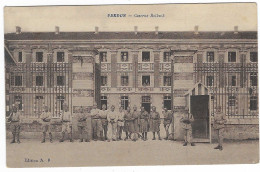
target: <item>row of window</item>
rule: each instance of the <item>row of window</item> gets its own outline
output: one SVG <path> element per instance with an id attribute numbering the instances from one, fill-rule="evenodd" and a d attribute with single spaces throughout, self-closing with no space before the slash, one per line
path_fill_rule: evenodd
<path id="1" fill-rule="evenodd" d="M 143 107 L 145 107 L 146 110 L 150 112 L 151 97 L 149 96 L 142 96 L 142 101 L 141 103 Z M 250 110 L 257 110 L 258 103 L 258 99 L 257 96 L 250 96 Z M 171 96 L 164 96 L 163 100 L 164 108 L 171 110 Z M 121 96 L 121 105 L 126 111 L 126 109 L 129 105 L 129 100 L 128 96 Z M 231 106 L 235 106 L 236 104 L 236 96 L 229 96 L 228 99 L 228 105 Z M 101 105 L 105 104 L 107 108 L 107 96 L 101 96 Z"/>
<path id="2" fill-rule="evenodd" d="M 214 62 L 215 60 L 215 53 L 212 51 L 210 51 L 206 53 L 206 61 L 209 62 Z M 143 51 L 142 54 L 142 62 L 149 62 L 151 61 L 150 56 L 150 52 L 148 51 Z M 235 52 L 228 52 L 228 62 L 236 62 L 237 60 L 237 53 Z M 57 58 L 57 62 L 63 62 L 65 61 L 64 54 L 65 56 L 64 52 L 56 52 Z M 121 52 L 121 62 L 128 62 L 129 60 L 129 56 L 128 52 Z M 43 52 L 36 52 L 35 62 L 43 62 Z M 170 52 L 164 52 L 163 55 L 163 61 L 166 62 L 170 62 L 171 60 L 171 56 Z M 257 52 L 250 52 L 250 61 L 253 62 L 257 62 L 258 60 L 257 55 L 258 57 Z M 100 58 L 101 62 L 107 62 L 107 52 L 100 52 Z M 18 62 L 23 62 L 23 56 L 22 52 L 19 52 L 18 58 Z"/>
<path id="3" fill-rule="evenodd" d="M 35 62 L 40 62 L 38 63 L 43 62 L 44 62 L 43 53 L 42 51 L 38 51 L 40 52 L 36 52 L 35 55 Z M 63 52 L 56 52 L 57 60 L 57 62 L 65 62 L 65 53 Z M 23 62 L 23 54 L 24 53 L 20 52 L 18 54 L 18 62 Z"/>
<path id="4" fill-rule="evenodd" d="M 16 76 L 12 76 L 11 79 L 11 86 L 23 86 L 23 77 L 22 75 L 18 75 Z M 66 80 L 65 81 L 65 76 L 57 76 L 56 79 L 57 86 L 65 86 Z M 43 86 L 44 84 L 44 77 L 42 76 L 36 76 L 35 79 L 35 85 L 38 86 Z"/>
<path id="5" fill-rule="evenodd" d="M 208 51 L 206 54 L 206 61 L 209 62 L 215 62 L 215 52 L 213 51 Z M 229 52 L 228 53 L 228 62 L 237 62 L 237 52 L 231 52 L 233 51 Z M 142 54 L 142 62 L 150 62 L 150 52 L 143 51 Z M 257 62 L 258 60 L 258 56 L 257 52 L 250 52 L 250 61 L 253 62 Z M 164 52 L 163 55 L 163 61 L 166 62 L 170 62 L 171 60 L 171 53 L 169 52 Z M 128 56 L 128 52 L 121 52 L 121 62 L 128 62 L 129 60 Z M 107 62 L 107 52 L 100 52 L 100 56 L 101 62 Z"/>
<path id="6" fill-rule="evenodd" d="M 250 75 L 250 86 L 257 86 L 257 73 L 255 72 L 251 72 Z M 237 86 L 237 76 L 234 75 L 229 77 L 229 81 L 228 85 L 231 86 Z M 206 79 L 206 85 L 209 86 L 214 86 L 214 76 L 207 76 Z"/>
<path id="7" fill-rule="evenodd" d="M 250 74 L 250 85 L 253 86 L 257 86 L 257 73 L 253 72 L 251 73 Z M 142 86 L 150 86 L 151 82 L 150 77 L 150 75 L 143 75 L 142 78 Z M 129 76 L 121 76 L 121 86 L 130 86 L 129 83 Z M 163 76 L 163 86 L 171 86 L 171 76 Z M 233 75 L 235 76 L 230 76 L 230 77 L 228 85 L 231 86 L 237 86 L 237 76 Z M 214 86 L 214 76 L 207 76 L 206 79 L 206 85 L 209 86 Z M 107 76 L 101 76 L 101 86 L 108 86 L 108 81 Z"/>
<path id="8" fill-rule="evenodd" d="M 149 96 L 142 96 L 142 101 L 141 103 L 144 108 L 149 112 L 150 112 L 151 104 L 151 97 Z M 258 104 L 258 97 L 256 96 L 250 96 L 250 110 L 257 110 Z M 125 110 L 126 110 L 130 103 L 129 98 L 128 96 L 121 96 L 121 101 L 120 99 L 121 105 Z M 171 110 L 171 96 L 164 96 L 163 100 L 164 108 Z M 57 100 L 58 110 L 63 110 L 63 104 L 65 100 L 65 97 L 63 96 L 57 96 L 56 98 Z M 15 101 L 16 103 L 17 101 L 19 110 L 22 110 L 23 107 L 22 106 L 23 103 L 22 96 L 15 96 Z M 228 104 L 230 107 L 236 105 L 236 96 L 229 96 L 228 99 Z M 38 105 L 42 105 L 43 101 L 43 96 L 35 96 L 35 100 L 40 104 Z M 101 96 L 101 105 L 105 104 L 107 108 L 107 96 Z M 41 109 L 40 107 L 39 110 Z"/>

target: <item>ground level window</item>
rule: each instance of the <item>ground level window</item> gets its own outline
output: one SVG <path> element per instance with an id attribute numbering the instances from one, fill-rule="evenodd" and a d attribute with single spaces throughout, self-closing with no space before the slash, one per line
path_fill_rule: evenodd
<path id="1" fill-rule="evenodd" d="M 125 111 L 129 105 L 129 101 L 128 96 L 121 96 L 121 105 L 124 109 Z"/>
<path id="2" fill-rule="evenodd" d="M 64 106 L 65 97 L 63 96 L 57 96 L 57 109 L 58 111 L 62 111 Z"/>
<path id="3" fill-rule="evenodd" d="M 101 96 L 101 107 L 104 105 L 106 105 L 106 110 L 107 108 L 107 96 Z"/>
<path id="4" fill-rule="evenodd" d="M 142 96 L 142 108 L 143 106 L 145 110 L 149 113 L 150 113 L 151 109 L 151 97 L 149 96 Z"/>
<path id="5" fill-rule="evenodd" d="M 15 104 L 17 104 L 18 110 L 22 110 L 22 104 L 23 100 L 22 102 L 22 96 L 17 96 L 13 97 L 15 98 Z"/>
<path id="6" fill-rule="evenodd" d="M 44 109 L 43 108 L 43 96 L 35 96 L 35 98 L 36 104 L 35 102 L 36 107 L 35 108 L 36 112 L 37 112 L 41 113 Z"/>
<path id="7" fill-rule="evenodd" d="M 166 109 L 171 110 L 171 96 L 164 96 L 164 108 L 168 108 Z"/>
<path id="8" fill-rule="evenodd" d="M 250 99 L 250 110 L 257 110 L 258 102 L 258 98 L 255 96 L 251 96 Z"/>

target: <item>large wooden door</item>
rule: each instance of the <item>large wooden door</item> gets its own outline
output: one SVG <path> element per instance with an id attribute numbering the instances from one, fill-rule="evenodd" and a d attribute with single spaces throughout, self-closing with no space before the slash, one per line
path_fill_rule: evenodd
<path id="1" fill-rule="evenodd" d="M 191 96 L 190 99 L 190 111 L 192 115 L 193 113 L 194 119 L 194 123 L 193 121 L 192 127 L 193 137 L 196 142 L 209 142 L 210 140 L 210 133 L 209 109 L 209 95 L 198 95 L 196 96 Z"/>

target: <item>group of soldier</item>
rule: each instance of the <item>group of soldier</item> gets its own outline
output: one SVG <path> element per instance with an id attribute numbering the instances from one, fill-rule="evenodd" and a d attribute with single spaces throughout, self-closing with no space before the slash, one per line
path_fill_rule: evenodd
<path id="1" fill-rule="evenodd" d="M 160 125 L 161 121 L 159 113 L 156 111 L 156 107 L 154 105 L 150 113 L 147 112 L 144 107 L 141 107 L 140 112 L 135 105 L 132 110 L 129 106 L 125 111 L 123 107 L 119 107 L 119 111 L 115 111 L 115 107 L 113 104 L 107 111 L 105 103 L 100 110 L 97 108 L 97 104 L 95 103 L 92 109 L 85 112 L 82 107 L 76 115 L 79 138 L 79 142 L 88 142 L 92 139 L 95 141 L 99 140 L 108 142 L 122 140 L 122 134 L 124 130 L 126 136 L 123 140 L 129 140 L 135 141 L 140 138 L 144 141 L 147 141 L 147 132 L 152 132 L 153 136 L 152 140 L 156 140 L 155 134 L 157 134 L 159 140 L 161 140 L 160 131 Z M 64 103 L 62 112 L 60 116 L 61 128 L 61 135 L 60 142 L 65 141 L 65 134 L 68 133 L 68 140 L 73 143 L 72 128 L 72 114 L 69 112 L 67 104 Z M 188 108 L 186 108 L 180 121 L 184 130 L 184 142 L 183 146 L 187 146 L 189 142 L 190 146 L 195 146 L 192 140 L 192 125 L 194 118 L 192 114 L 190 113 Z M 216 129 L 219 143 L 215 149 L 223 150 L 223 138 L 226 116 L 221 111 L 221 107 L 217 107 L 214 116 L 214 120 L 213 127 Z M 11 143 L 20 143 L 20 112 L 18 111 L 16 106 L 14 106 L 10 115 L 7 119 L 12 124 L 10 124 L 13 137 Z M 51 129 L 52 123 L 52 114 L 47 106 L 46 106 L 40 116 L 42 123 L 42 143 L 44 143 L 48 132 L 50 141 L 51 143 L 53 140 Z M 168 111 L 168 109 L 164 107 L 163 118 L 163 123 L 166 134 L 165 140 L 168 140 L 170 135 L 169 132 L 170 125 L 174 124 L 173 120 L 174 120 L 172 111 Z M 90 123 L 86 122 L 90 120 Z"/>

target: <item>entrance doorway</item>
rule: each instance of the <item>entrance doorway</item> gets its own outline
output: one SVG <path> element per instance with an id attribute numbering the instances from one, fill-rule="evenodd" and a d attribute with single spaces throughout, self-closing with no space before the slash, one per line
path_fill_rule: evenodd
<path id="1" fill-rule="evenodd" d="M 192 127 L 192 133 L 193 137 L 196 142 L 209 142 L 210 140 L 210 130 L 209 111 L 209 95 L 198 95 L 194 96 L 191 96 L 190 99 L 190 112 L 193 116 L 194 117 L 194 121 Z"/>
<path id="2" fill-rule="evenodd" d="M 145 110 L 149 113 L 150 113 L 151 107 L 151 102 L 150 98 L 151 100 L 150 96 L 142 96 L 142 108 L 143 106 Z"/>

